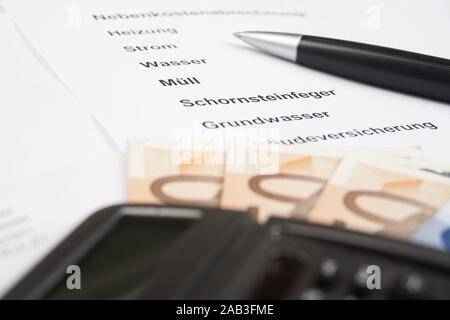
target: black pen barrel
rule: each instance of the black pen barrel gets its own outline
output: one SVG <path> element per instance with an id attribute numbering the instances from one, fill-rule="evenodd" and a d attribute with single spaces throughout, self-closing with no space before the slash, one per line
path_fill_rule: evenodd
<path id="1" fill-rule="evenodd" d="M 450 103 L 450 60 L 406 51 L 348 41 L 303 35 L 298 46 L 296 63 L 309 67 L 351 79 L 383 87 Z"/>

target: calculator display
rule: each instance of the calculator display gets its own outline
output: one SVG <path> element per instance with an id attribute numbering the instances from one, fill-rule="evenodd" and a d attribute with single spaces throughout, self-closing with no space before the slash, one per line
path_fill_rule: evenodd
<path id="1" fill-rule="evenodd" d="M 118 222 L 116 226 L 77 263 L 81 271 L 82 286 L 80 290 L 67 290 L 66 277 L 47 295 L 46 299 L 130 299 L 135 297 L 147 280 L 150 280 L 161 259 L 167 251 L 194 222 L 192 219 L 173 219 L 153 218 L 134 216 L 125 216 Z"/>

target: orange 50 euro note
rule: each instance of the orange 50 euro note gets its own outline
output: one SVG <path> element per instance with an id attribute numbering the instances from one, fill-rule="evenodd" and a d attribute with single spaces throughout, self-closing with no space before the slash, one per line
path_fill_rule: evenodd
<path id="1" fill-rule="evenodd" d="M 304 218 L 317 200 L 323 188 L 339 164 L 343 157 L 353 154 L 368 154 L 393 156 L 389 150 L 379 148 L 333 147 L 280 147 L 275 150 L 271 148 L 267 150 L 259 150 L 247 149 L 248 157 L 246 163 L 228 163 L 224 179 L 222 195 L 219 207 L 226 209 L 242 210 L 249 211 L 259 222 L 263 222 L 272 215 L 300 219 Z M 394 156 L 415 157 L 421 157 L 421 151 L 411 148 L 404 148 Z M 255 161 L 250 160 L 252 154 L 256 154 Z"/>
<path id="2" fill-rule="evenodd" d="M 128 199 L 130 203 L 173 204 L 178 204 L 204 206 L 218 206 L 221 189 L 225 163 L 225 152 L 218 150 L 210 150 L 206 151 L 183 147 L 169 141 L 141 139 L 131 139 L 129 143 L 128 166 Z"/>
<path id="3" fill-rule="evenodd" d="M 445 205 L 450 198 L 450 179 L 445 177 L 417 169 L 400 166 L 394 162 L 380 160 L 376 158 L 369 159 L 349 157 L 342 161 L 324 189 L 321 196 L 307 217 L 309 221 L 330 225 L 334 225 L 369 233 L 386 235 L 406 240 L 411 238 L 414 233 L 440 208 Z"/>

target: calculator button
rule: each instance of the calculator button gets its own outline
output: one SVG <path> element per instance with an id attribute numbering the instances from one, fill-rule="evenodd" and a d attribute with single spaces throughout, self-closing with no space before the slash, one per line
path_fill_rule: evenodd
<path id="1" fill-rule="evenodd" d="M 367 281 L 370 275 L 367 271 L 367 269 L 368 265 L 361 265 L 357 270 L 354 275 L 353 278 L 353 283 L 358 292 L 368 292 L 368 290 Z"/>
<path id="2" fill-rule="evenodd" d="M 414 273 L 401 276 L 398 282 L 398 286 L 395 290 L 395 296 L 399 298 L 416 299 L 426 298 L 428 294 L 427 286 L 427 282 L 421 275 Z"/>
<path id="3" fill-rule="evenodd" d="M 319 281 L 323 284 L 329 284 L 333 282 L 336 278 L 339 272 L 340 268 L 339 264 L 337 260 L 331 258 L 327 258 L 322 261 L 319 267 Z"/>
<path id="4" fill-rule="evenodd" d="M 300 299 L 303 300 L 324 300 L 326 296 L 323 290 L 316 288 L 312 288 L 305 291 L 300 295 Z"/>

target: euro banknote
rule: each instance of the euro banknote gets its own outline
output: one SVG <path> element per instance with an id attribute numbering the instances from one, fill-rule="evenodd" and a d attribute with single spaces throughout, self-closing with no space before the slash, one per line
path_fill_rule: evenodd
<path id="1" fill-rule="evenodd" d="M 416 243 L 434 248 L 440 250 L 445 251 L 450 253 L 450 201 L 445 206 L 439 209 L 433 217 L 423 224 L 413 236 L 412 241 Z"/>
<path id="2" fill-rule="evenodd" d="M 130 203 L 171 204 L 179 204 L 199 206 L 218 206 L 225 166 L 225 151 L 217 149 L 203 150 L 184 146 L 168 141 L 141 139 L 131 139 L 128 145 L 128 199 Z"/>
<path id="3" fill-rule="evenodd" d="M 422 151 L 418 148 L 379 148 L 357 147 L 333 147 L 320 146 L 316 147 L 287 147 L 272 151 L 268 151 L 271 155 L 266 155 L 265 159 L 272 159 L 273 172 L 267 173 L 268 164 L 259 161 L 253 162 L 248 161 L 246 165 L 231 163 L 227 164 L 222 190 L 222 195 L 220 201 L 220 207 L 224 209 L 243 210 L 249 211 L 258 222 L 264 222 L 271 216 L 276 216 L 288 218 L 304 219 L 320 196 L 323 189 L 343 158 L 352 155 L 381 157 L 405 160 L 413 159 L 418 161 L 424 157 Z"/>
<path id="4" fill-rule="evenodd" d="M 385 159 L 370 159 L 359 157 L 348 157 L 342 161 L 329 181 L 322 194 L 306 219 L 313 222 L 342 227 L 373 234 L 380 234 L 402 239 L 408 240 L 450 200 L 450 179 L 446 177 L 421 170 L 400 165 Z"/>

